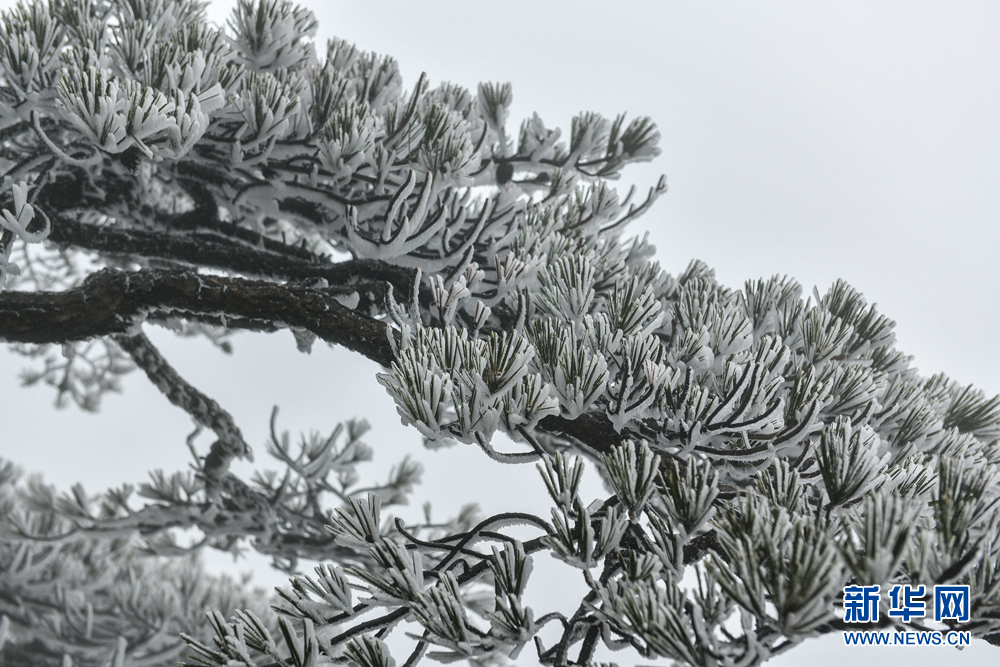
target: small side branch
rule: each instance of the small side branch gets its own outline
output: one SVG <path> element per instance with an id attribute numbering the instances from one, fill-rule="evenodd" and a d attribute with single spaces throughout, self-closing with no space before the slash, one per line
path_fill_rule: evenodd
<path id="1" fill-rule="evenodd" d="M 218 500 L 223 481 L 233 458 L 246 458 L 253 461 L 252 453 L 231 415 L 214 400 L 187 382 L 166 360 L 142 332 L 135 335 L 114 335 L 113 340 L 129 354 L 138 367 L 142 369 L 150 380 L 168 399 L 171 403 L 183 409 L 200 425 L 212 430 L 218 439 L 212 446 L 201 473 L 205 476 L 206 491 L 210 500 Z"/>

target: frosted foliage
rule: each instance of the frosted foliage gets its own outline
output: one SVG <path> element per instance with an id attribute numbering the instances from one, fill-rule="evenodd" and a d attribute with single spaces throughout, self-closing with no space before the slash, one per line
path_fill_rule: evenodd
<path id="1" fill-rule="evenodd" d="M 625 232 L 667 189 L 662 177 L 642 198 L 610 186 L 625 165 L 657 157 L 659 134 L 651 119 L 580 113 L 564 136 L 537 115 L 509 127 L 512 85 L 403 82 L 397 61 L 336 39 L 317 49 L 313 14 L 285 0 L 241 0 L 222 29 L 205 23 L 204 4 L 191 0 L 49 0 L 13 6 L 0 18 L 0 337 L 36 364 L 22 379 L 54 388 L 57 402 L 94 410 L 125 374 L 139 368 L 171 403 L 192 416 L 192 470 L 153 473 L 149 482 L 89 496 L 79 484 L 65 495 L 0 465 L 0 660 L 6 665 L 345 665 L 372 667 L 460 661 L 473 665 L 594 665 L 600 651 L 624 651 L 624 662 L 750 667 L 817 635 L 841 630 L 844 585 L 968 584 L 973 618 L 945 625 L 1000 644 L 1000 400 L 940 376 L 920 378 L 894 344 L 894 322 L 843 281 L 805 298 L 798 282 L 780 275 L 728 289 L 699 260 L 673 275 L 653 260 L 655 249 Z M 272 413 L 266 451 L 280 466 L 243 480 L 229 470 L 235 458 L 253 462 L 252 447 L 225 408 L 184 379 L 142 333 L 146 323 L 208 340 L 228 354 L 234 330 L 291 330 L 296 350 L 308 354 L 320 339 L 366 356 L 383 366 L 377 377 L 404 423 L 431 448 L 471 445 L 496 464 L 536 464 L 552 506 L 483 517 L 472 503 L 453 517 L 406 521 L 389 513 L 409 499 L 423 468 L 406 457 L 380 482 L 368 478 L 367 422 L 355 419 L 293 441 Z M 233 553 L 253 547 L 291 578 L 273 597 L 202 575 L 193 554 L 206 547 Z M 535 609 L 527 602 L 535 560 L 548 554 L 588 587 L 575 609 Z M 581 479 L 588 465 L 606 482 L 602 498 L 581 498 Z M 299 571 L 300 559 L 320 561 L 311 574 Z"/>

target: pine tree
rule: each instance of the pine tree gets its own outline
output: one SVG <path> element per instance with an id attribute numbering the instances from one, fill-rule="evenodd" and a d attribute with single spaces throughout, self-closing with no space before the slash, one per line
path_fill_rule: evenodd
<path id="1" fill-rule="evenodd" d="M 920 378 L 894 344 L 894 323 L 843 281 L 805 298 L 794 279 L 777 276 L 728 289 L 699 261 L 674 277 L 653 261 L 654 248 L 624 232 L 666 190 L 663 179 L 643 197 L 621 196 L 609 184 L 627 164 L 655 158 L 659 135 L 651 119 L 583 113 L 573 119 L 568 142 L 535 115 L 509 136 L 510 84 L 429 87 L 425 75 L 405 90 L 396 62 L 335 38 L 317 55 L 313 14 L 284 0 L 241 0 L 223 30 L 205 23 L 205 5 L 195 0 L 50 0 L 18 4 L 0 17 L 0 329 L 0 338 L 36 361 L 24 380 L 53 386 L 58 401 L 93 411 L 126 373 L 139 369 L 199 427 L 188 440 L 195 468 L 89 496 L 80 485 L 63 495 L 5 462 L 0 467 L 0 665 L 344 665 L 376 667 L 431 661 L 508 665 L 527 648 L 545 665 L 594 665 L 598 646 L 629 651 L 626 658 L 697 665 L 755 665 L 816 635 L 856 628 L 844 619 L 845 586 L 968 585 L 970 618 L 945 618 L 938 627 L 1000 642 L 1000 400 L 939 376 Z M 384 484 L 361 483 L 367 423 L 352 420 L 293 445 L 273 414 L 266 451 L 286 469 L 243 480 L 228 470 L 233 460 L 253 452 L 227 410 L 184 379 L 143 333 L 152 324 L 211 340 L 227 352 L 231 332 L 291 330 L 300 352 L 318 341 L 343 346 L 384 366 L 377 379 L 428 447 L 467 443 L 499 463 L 536 465 L 553 506 L 480 518 L 470 507 L 446 523 L 390 521 L 382 509 L 404 501 L 419 478 L 419 466 L 404 459 Z M 239 551 L 248 541 L 292 577 L 276 599 L 200 571 L 197 548 Z M 525 606 L 533 559 L 544 552 L 579 571 L 590 589 L 571 616 Z M 584 465 L 599 470 L 608 496 L 587 506 L 579 494 Z M 416 624 L 408 655 L 391 656 L 385 639 L 403 622 Z M 888 615 L 873 628 L 926 630 L 925 619 Z M 172 534 L 193 527 L 205 535 L 196 547 L 181 547 Z M 301 558 L 324 561 L 312 576 L 294 574 Z M 552 646 L 536 638 L 550 624 L 562 633 Z M 201 431 L 213 434 L 207 455 L 194 444 Z M 512 452 L 493 444 L 498 433 L 514 440 Z"/>

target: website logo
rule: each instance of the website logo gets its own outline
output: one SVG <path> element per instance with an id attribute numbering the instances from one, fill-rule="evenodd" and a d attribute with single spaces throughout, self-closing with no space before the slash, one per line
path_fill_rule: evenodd
<path id="1" fill-rule="evenodd" d="M 845 645 L 898 646 L 961 646 L 970 644 L 971 636 L 969 631 L 942 631 L 933 630 L 884 632 L 859 630 L 844 632 Z M 843 588 L 844 623 L 855 624 L 870 624 L 879 622 L 881 595 L 880 586 L 849 585 Z M 898 584 L 888 590 L 888 617 L 906 623 L 927 617 L 927 587 L 920 585 Z M 949 620 L 961 623 L 970 622 L 970 587 L 966 585 L 935 585 L 933 589 L 934 621 L 939 622 Z"/>

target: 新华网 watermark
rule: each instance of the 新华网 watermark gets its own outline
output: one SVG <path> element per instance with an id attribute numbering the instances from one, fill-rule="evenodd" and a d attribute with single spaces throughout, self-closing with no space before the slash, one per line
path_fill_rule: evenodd
<path id="1" fill-rule="evenodd" d="M 964 646 L 970 643 L 970 633 L 966 631 L 943 631 L 932 630 L 887 632 L 870 630 L 844 631 L 845 645 L 866 646 Z M 881 593 L 880 586 L 849 585 L 844 587 L 844 623 L 875 623 L 879 621 Z M 951 620 L 958 622 L 969 622 L 970 591 L 968 585 L 935 585 L 933 589 L 933 617 L 936 622 Z M 888 616 L 906 623 L 927 616 L 927 587 L 899 584 L 888 590 L 889 603 Z"/>

